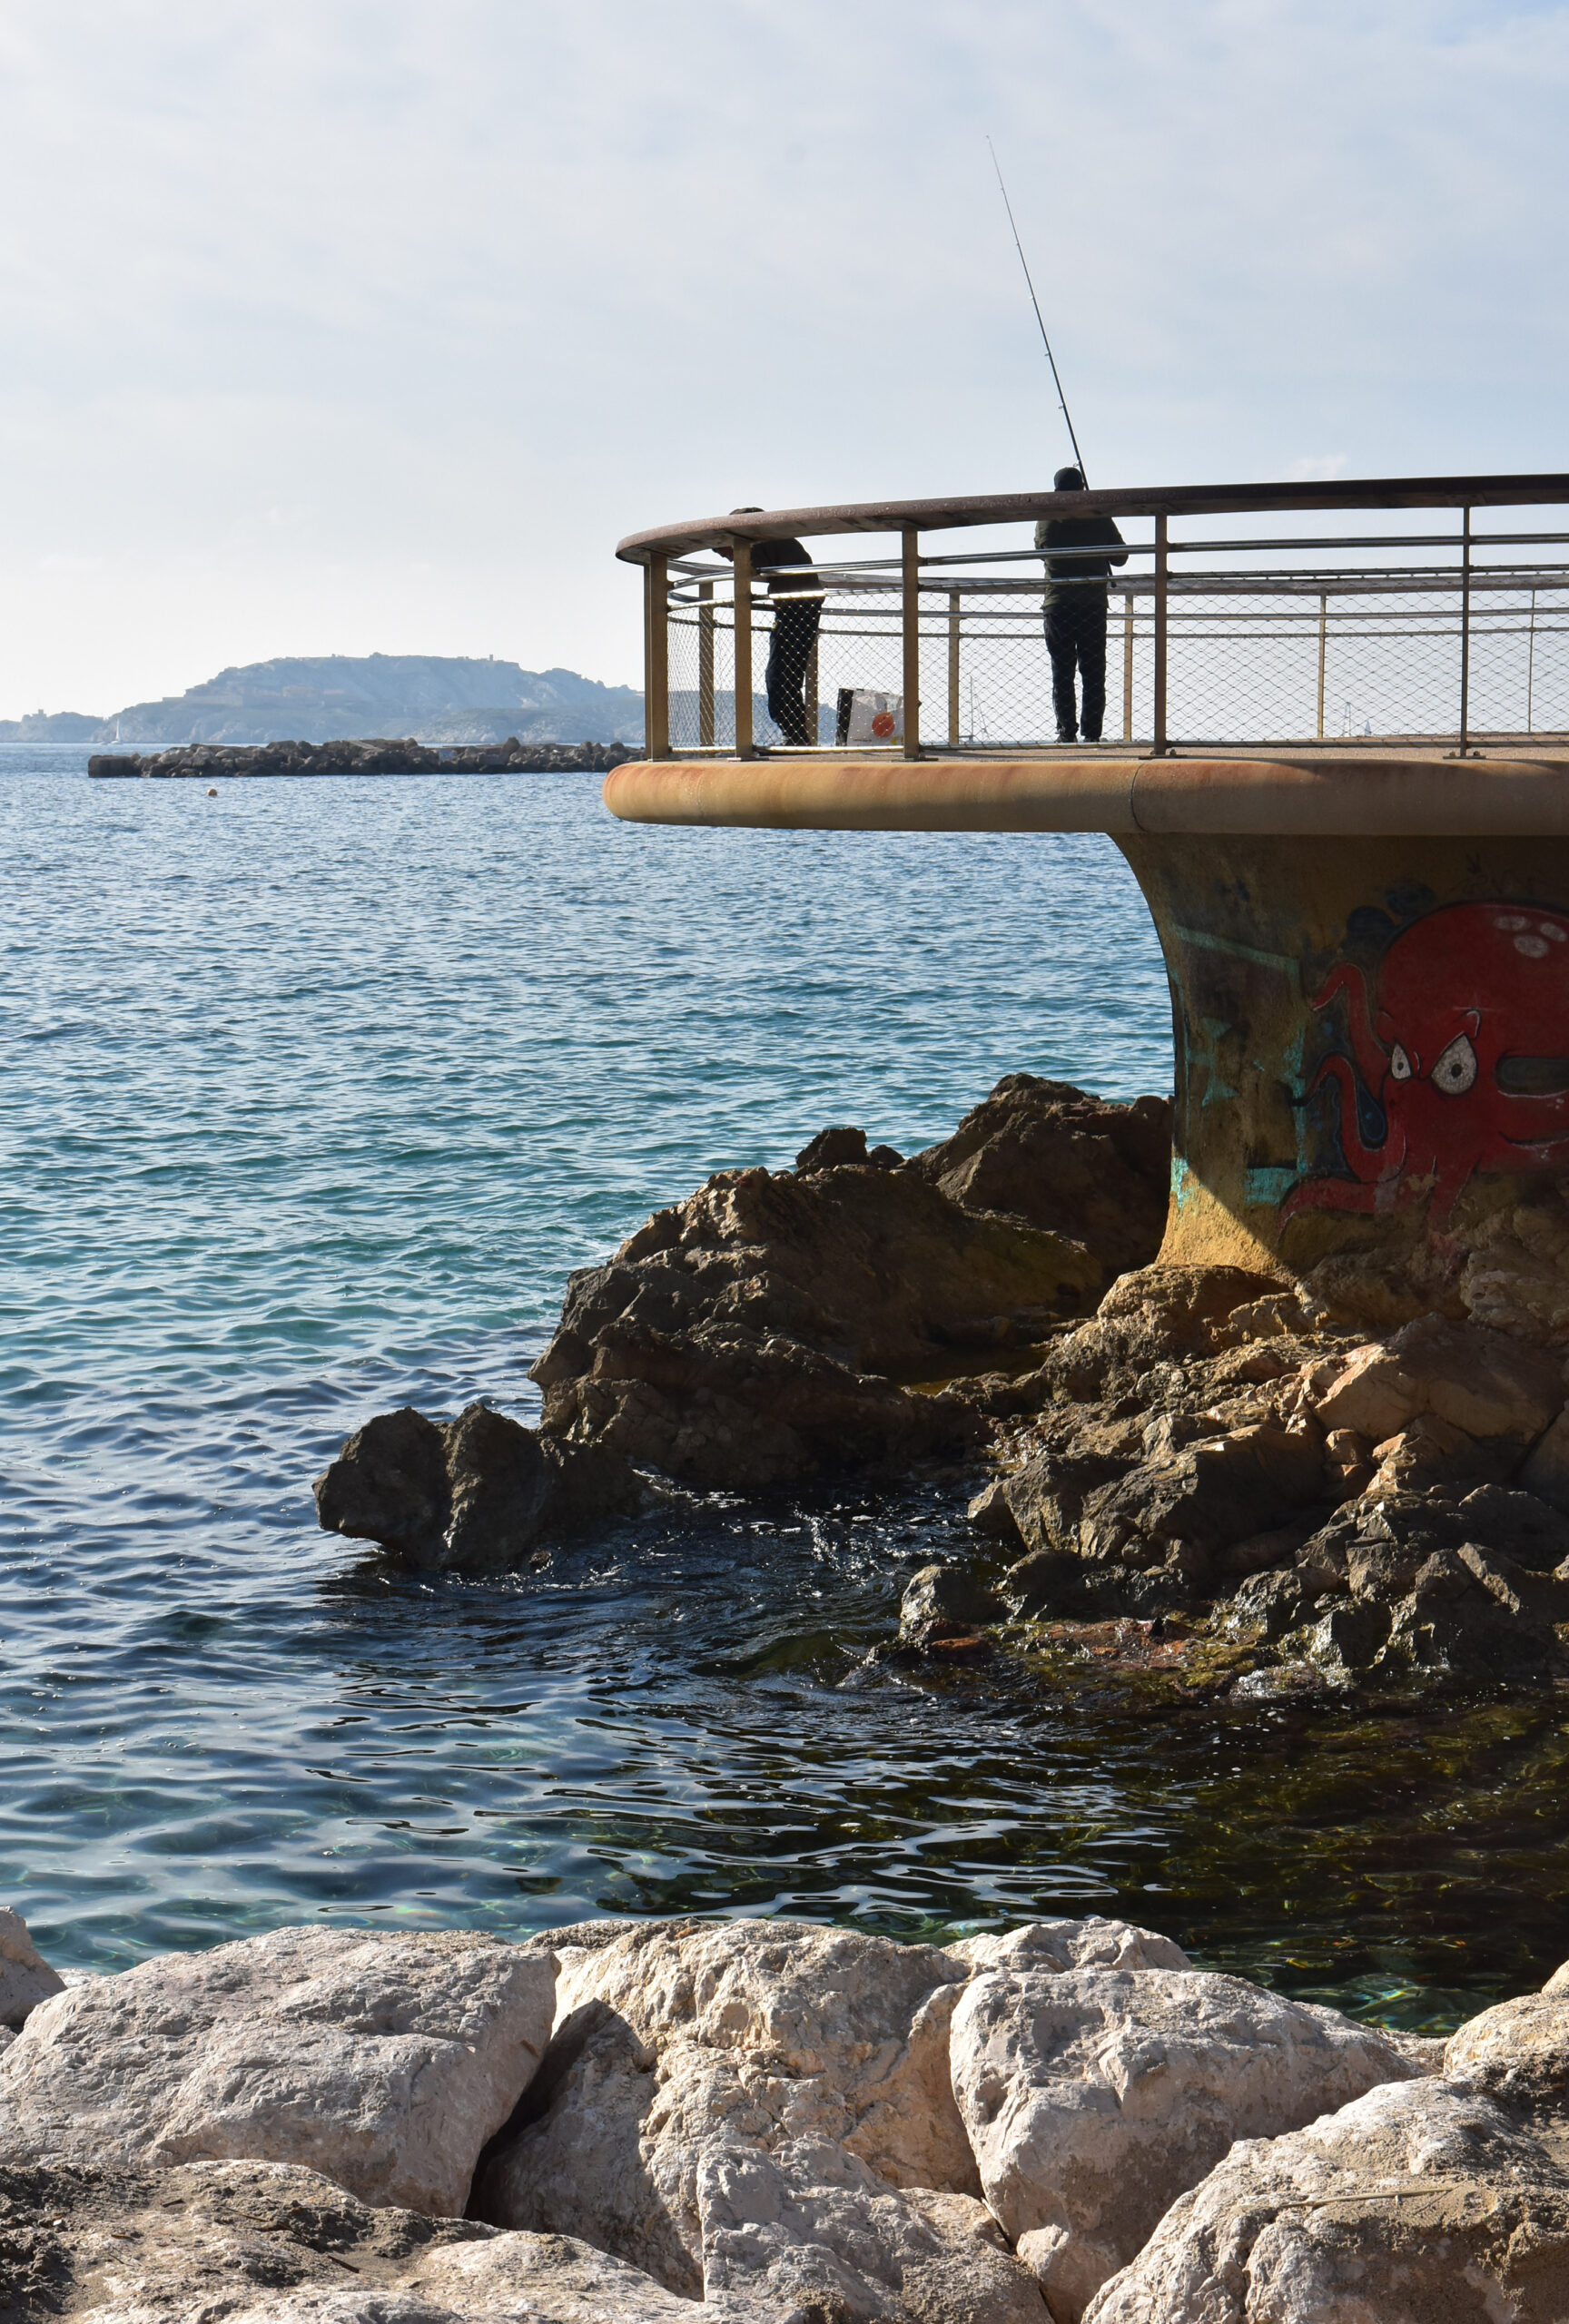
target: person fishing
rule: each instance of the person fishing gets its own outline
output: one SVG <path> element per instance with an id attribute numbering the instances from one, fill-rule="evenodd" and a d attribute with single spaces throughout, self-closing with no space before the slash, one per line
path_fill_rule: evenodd
<path id="1" fill-rule="evenodd" d="M 1044 631 L 1052 673 L 1052 698 L 1058 743 L 1100 742 L 1104 717 L 1108 584 L 1111 568 L 1127 563 L 1127 551 L 1116 524 L 1107 516 L 1090 514 L 1081 517 L 1043 518 L 1035 526 L 1035 547 L 1045 552 Z M 1078 466 L 1058 468 L 1052 485 L 1057 492 L 1084 491 L 1086 480 Z M 1088 549 L 1103 546 L 1121 551 L 1105 556 L 1052 556 L 1051 549 Z M 1081 703 L 1075 700 L 1075 675 L 1081 689 Z"/>
<path id="2" fill-rule="evenodd" d="M 765 678 L 768 713 L 787 743 L 801 747 L 816 746 L 819 737 L 812 732 L 804 695 L 804 683 L 821 621 L 824 592 L 805 546 L 796 538 L 755 543 L 751 550 L 754 575 L 765 575 L 775 618 Z M 758 507 L 732 508 L 731 514 L 765 513 Z M 722 547 L 718 554 L 733 562 L 734 551 Z"/>

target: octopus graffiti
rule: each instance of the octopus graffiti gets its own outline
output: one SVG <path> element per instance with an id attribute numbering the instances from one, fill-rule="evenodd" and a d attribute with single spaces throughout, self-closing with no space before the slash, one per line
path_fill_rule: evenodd
<path id="1" fill-rule="evenodd" d="M 1353 963 L 1337 964 L 1310 1002 L 1318 1013 L 1343 999 L 1348 1051 L 1326 1057 L 1312 1088 L 1337 1089 L 1340 1147 L 1348 1174 L 1316 1174 L 1300 1182 L 1283 1205 L 1282 1217 L 1305 1209 L 1384 1211 L 1431 1194 L 1430 1222 L 1442 1225 L 1474 1172 L 1524 1171 L 1569 1166 L 1569 914 L 1533 906 L 1467 902 L 1436 908 L 1394 936 L 1371 980 Z"/>

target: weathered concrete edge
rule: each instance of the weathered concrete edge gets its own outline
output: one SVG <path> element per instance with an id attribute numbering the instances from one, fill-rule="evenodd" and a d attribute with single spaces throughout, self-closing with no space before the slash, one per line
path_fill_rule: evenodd
<path id="1" fill-rule="evenodd" d="M 646 823 L 786 829 L 1036 832 L 1298 836 L 1569 836 L 1569 759 L 1452 760 L 1417 755 L 1347 759 L 1307 753 L 1268 758 L 1116 757 L 1100 754 L 1081 759 L 779 760 L 627 763 L 608 774 L 604 803 L 619 820 Z"/>

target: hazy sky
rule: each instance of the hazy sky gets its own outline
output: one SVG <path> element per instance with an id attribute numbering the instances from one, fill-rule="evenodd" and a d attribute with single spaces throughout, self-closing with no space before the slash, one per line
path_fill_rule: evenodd
<path id="1" fill-rule="evenodd" d="M 638 684 L 637 580 L 611 553 L 627 529 L 732 506 L 1044 487 L 1065 449 L 983 139 L 997 141 L 1094 478 L 1106 483 L 1566 467 L 1565 152 L 1569 7 L 1455 0 L 0 0 L 0 716 L 44 707 L 105 711 L 275 653 L 483 652 Z"/>

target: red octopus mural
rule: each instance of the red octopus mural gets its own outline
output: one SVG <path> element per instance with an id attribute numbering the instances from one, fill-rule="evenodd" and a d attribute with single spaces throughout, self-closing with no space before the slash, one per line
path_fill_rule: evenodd
<path id="1" fill-rule="evenodd" d="M 1339 1054 L 1325 1059 L 1313 1087 L 1338 1084 L 1340 1142 L 1353 1177 L 1315 1176 L 1298 1185 L 1282 1207 L 1282 1217 L 1305 1207 L 1383 1211 L 1432 1191 L 1430 1220 L 1442 1225 L 1474 1171 L 1517 1171 L 1569 1165 L 1569 915 L 1535 906 L 1469 902 L 1439 908 L 1397 934 L 1377 970 L 1372 999 L 1361 969 L 1342 963 L 1311 1001 L 1317 1011 L 1345 994 L 1354 1061 Z M 1357 1074 L 1384 1113 L 1387 1129 L 1381 1144 L 1366 1143 L 1358 1116 Z"/>

